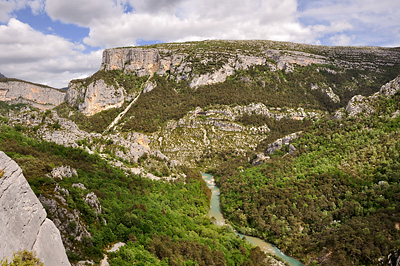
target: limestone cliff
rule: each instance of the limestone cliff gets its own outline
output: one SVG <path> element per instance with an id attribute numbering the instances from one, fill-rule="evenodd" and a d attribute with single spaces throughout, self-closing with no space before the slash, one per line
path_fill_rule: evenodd
<path id="1" fill-rule="evenodd" d="M 198 42 L 163 44 L 149 46 L 145 48 L 131 47 L 106 49 L 103 53 L 102 63 L 99 72 L 107 72 L 116 71 L 121 75 L 141 77 L 146 76 L 159 75 L 178 82 L 184 81 L 189 87 L 195 89 L 201 86 L 224 82 L 229 77 L 242 70 L 247 70 L 255 66 L 267 66 L 271 72 L 282 71 L 286 73 L 293 72 L 296 67 L 303 67 L 315 64 L 321 65 L 328 65 L 338 68 L 338 72 L 321 67 L 321 70 L 335 74 L 350 69 L 379 71 L 384 67 L 389 67 L 400 63 L 400 53 L 396 50 L 387 48 L 361 47 L 331 47 L 264 41 L 204 41 Z M 87 115 L 92 115 L 103 110 L 121 106 L 123 102 L 132 99 L 142 91 L 148 92 L 157 87 L 156 83 L 148 83 L 148 86 L 136 88 L 136 93 L 129 95 L 129 86 L 123 85 L 119 77 L 109 83 L 102 77 L 96 74 L 85 81 L 70 83 L 66 99 L 71 104 L 77 106 L 80 111 Z M 316 84 L 311 89 L 321 91 L 332 102 L 338 104 L 341 100 L 337 93 L 338 89 L 329 84 Z M 112 83 L 116 85 L 106 85 Z"/>
<path id="2" fill-rule="evenodd" d="M 32 105 L 40 109 L 51 109 L 60 104 L 64 101 L 65 95 L 64 91 L 40 85 L 17 80 L 7 79 L 0 79 L 0 101 L 3 101 L 15 103 L 27 103 Z"/>
<path id="3" fill-rule="evenodd" d="M 6 257 L 11 258 L 14 252 L 21 250 L 35 251 L 38 257 L 46 266 L 63 265 L 70 265 L 58 230 L 52 221 L 46 218 L 46 212 L 38 199 L 35 195 L 22 173 L 21 168 L 11 159 L 4 153 L 0 151 L 0 168 L 4 170 L 4 174 L 0 179 L 0 216 L 0 258 Z"/>
<path id="4" fill-rule="evenodd" d="M 154 49 L 145 49 L 137 48 L 131 49 L 118 48 L 114 49 L 108 49 L 103 52 L 103 56 L 101 68 L 105 70 L 117 70 L 115 69 L 123 70 L 131 72 L 136 72 L 138 76 L 143 76 L 152 74 L 158 71 L 160 67 L 160 56 L 158 50 Z"/>
<path id="5" fill-rule="evenodd" d="M 89 116 L 108 109 L 121 107 L 125 100 L 125 90 L 121 87 L 114 88 L 114 85 L 107 85 L 104 80 L 100 79 L 92 82 L 86 88 L 80 83 L 70 83 L 66 96 L 66 100 L 69 104 L 74 105 L 84 114 Z"/>

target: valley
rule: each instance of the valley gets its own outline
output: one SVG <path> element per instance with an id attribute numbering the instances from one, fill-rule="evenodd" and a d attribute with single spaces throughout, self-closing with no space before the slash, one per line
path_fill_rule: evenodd
<path id="1" fill-rule="evenodd" d="M 67 90 L 58 90 L 14 79 L 0 78 L 0 149 L 20 166 L 26 179 L 60 233 L 71 265 L 99 265 L 105 254 L 110 265 L 284 265 L 281 259 L 254 246 L 237 236 L 235 232 L 266 240 L 305 265 L 397 265 L 400 251 L 400 175 L 400 48 L 360 47 L 332 47 L 268 41 L 201 41 L 106 49 L 100 69 L 90 77 L 71 81 Z M 200 173 L 212 174 L 220 191 L 221 209 L 227 223 L 218 227 L 208 215 L 211 193 Z M 126 243 L 117 252 L 106 252 L 116 242 Z"/>

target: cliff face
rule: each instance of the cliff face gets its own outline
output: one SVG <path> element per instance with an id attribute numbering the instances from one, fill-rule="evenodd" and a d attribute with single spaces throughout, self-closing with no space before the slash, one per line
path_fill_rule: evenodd
<path id="1" fill-rule="evenodd" d="M 152 74 L 158 71 L 160 67 L 160 57 L 159 53 L 157 49 L 143 49 L 139 48 L 131 49 L 120 49 L 108 49 L 103 52 L 103 56 L 101 68 L 105 70 L 124 70 L 132 72 L 136 72 L 138 76 L 143 76 Z"/>
<path id="2" fill-rule="evenodd" d="M 29 83 L 21 81 L 14 81 L 6 80 L 4 81 L 0 81 L 0 101 L 10 102 L 15 103 L 27 103 L 31 105 L 40 109 L 51 109 L 60 104 L 64 101 L 65 96 L 65 92 L 53 88 L 42 86 L 36 85 Z"/>
<path id="3" fill-rule="evenodd" d="M 219 54 L 214 52 L 205 52 L 201 51 L 183 52 L 173 49 L 156 49 L 152 48 L 148 49 L 136 48 L 113 48 L 104 51 L 101 69 L 106 71 L 113 70 L 121 70 L 127 73 L 132 73 L 139 76 L 143 76 L 155 74 L 160 75 L 169 74 L 173 74 L 177 81 L 182 80 L 191 80 L 190 85 L 191 88 L 223 82 L 225 81 L 227 77 L 234 74 L 235 70 L 245 70 L 252 66 L 268 64 L 272 70 L 282 70 L 291 71 L 294 65 L 306 66 L 312 64 L 323 64 L 327 62 L 327 58 L 311 54 L 299 52 L 290 52 L 282 53 L 277 50 L 267 50 L 256 55 L 249 55 L 240 51 Z M 275 61 L 274 64 L 267 60 Z M 209 71 L 203 71 L 205 67 Z"/>
<path id="4" fill-rule="evenodd" d="M 102 111 L 107 110 L 113 108 L 118 108 L 122 106 L 125 100 L 125 90 L 121 87 L 116 88 L 112 85 L 108 85 L 101 79 L 92 82 L 86 88 L 79 83 L 72 83 L 70 84 L 65 98 L 68 103 L 77 107 L 84 114 L 90 116 Z"/>
<path id="5" fill-rule="evenodd" d="M 268 67 L 270 71 L 282 71 L 286 73 L 293 72 L 296 67 L 304 67 L 314 64 L 331 66 L 337 70 L 326 70 L 332 74 L 342 73 L 347 69 L 354 69 L 358 71 L 375 71 L 380 72 L 382 68 L 390 67 L 400 63 L 400 53 L 394 49 L 367 47 L 329 47 L 264 41 L 206 41 L 189 43 L 161 44 L 144 48 L 118 48 L 106 49 L 103 53 L 103 57 L 100 71 L 108 72 L 117 70 L 126 75 L 142 77 L 155 75 L 164 76 L 177 82 L 183 81 L 187 83 L 189 87 L 195 89 L 201 86 L 224 82 L 229 77 L 241 70 L 247 70 L 252 67 L 262 65 Z M 115 79 L 116 86 L 108 86 L 98 77 L 89 83 L 82 83 L 78 85 L 72 82 L 69 87 L 67 99 L 70 104 L 77 106 L 80 111 L 87 115 L 92 115 L 103 110 L 121 106 L 125 100 L 127 87 L 121 83 L 121 79 Z M 338 103 L 342 100 L 336 94 L 338 89 L 325 84 L 316 84 L 311 88 L 323 92 L 333 103 Z M 127 99 L 132 99 L 136 94 Z M 123 91 L 118 87 L 123 87 Z M 153 88 L 158 85 L 154 84 Z"/>
<path id="6" fill-rule="evenodd" d="M 0 179 L 0 206 L 2 206 L 0 210 L 0 258 L 8 257 L 12 258 L 14 252 L 21 250 L 35 251 L 38 257 L 46 266 L 63 265 L 70 265 L 58 230 L 52 221 L 46 218 L 46 212 L 38 199 L 35 195 L 22 173 L 21 168 L 3 152 L 0 152 L 0 168 L 4 170 L 4 175 Z"/>

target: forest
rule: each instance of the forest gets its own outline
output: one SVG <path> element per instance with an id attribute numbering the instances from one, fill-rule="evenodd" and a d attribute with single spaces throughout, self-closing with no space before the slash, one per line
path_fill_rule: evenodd
<path id="1" fill-rule="evenodd" d="M 188 168 L 181 168 L 187 178 L 170 181 L 155 181 L 136 175 L 127 175 L 119 169 L 112 167 L 98 155 L 92 155 L 80 149 L 69 148 L 52 143 L 37 140 L 24 136 L 21 127 L 14 128 L 3 125 L 0 129 L 0 144 L 3 151 L 20 165 L 26 178 L 37 196 L 51 197 L 57 186 L 70 192 L 65 195 L 69 208 L 78 210 L 92 237 L 73 242 L 78 247 L 76 252 L 68 251 L 67 254 L 71 262 L 89 259 L 99 263 L 103 256 L 103 251 L 110 244 L 120 241 L 128 243 L 110 258 L 110 265 L 120 266 L 129 265 L 264 265 L 266 258 L 265 254 L 238 237 L 227 227 L 216 227 L 205 214 L 208 210 L 210 193 L 199 172 Z M 77 176 L 56 181 L 52 178 L 47 176 L 53 168 L 62 165 L 69 165 L 77 170 Z M 99 215 L 82 199 L 88 192 L 94 192 L 100 200 L 102 211 Z M 81 183 L 88 189 L 86 190 L 71 185 L 75 183 Z M 68 227 L 72 230 L 76 225 L 72 224 Z"/>
<path id="2" fill-rule="evenodd" d="M 377 265 L 380 259 L 400 249 L 400 207 L 399 203 L 400 196 L 400 117 L 390 118 L 391 113 L 400 108 L 400 93 L 389 100 L 382 98 L 377 105 L 377 112 L 371 116 L 351 117 L 341 120 L 322 119 L 304 131 L 301 137 L 292 143 L 298 151 L 285 157 L 286 150 L 277 151 L 267 163 L 259 166 L 250 166 L 246 160 L 235 160 L 209 172 L 216 176 L 221 190 L 221 202 L 224 214 L 240 232 L 261 237 L 277 245 L 284 251 L 310 265 Z"/>

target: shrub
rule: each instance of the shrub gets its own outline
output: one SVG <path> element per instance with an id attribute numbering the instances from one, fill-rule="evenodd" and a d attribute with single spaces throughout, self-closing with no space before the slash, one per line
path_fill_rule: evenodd
<path id="1" fill-rule="evenodd" d="M 20 251 L 14 254 L 12 261 L 10 262 L 9 263 L 7 259 L 0 261 L 1 265 L 2 266 L 43 266 L 43 264 L 36 256 L 35 252 L 31 252 L 26 250 L 23 251 Z"/>

